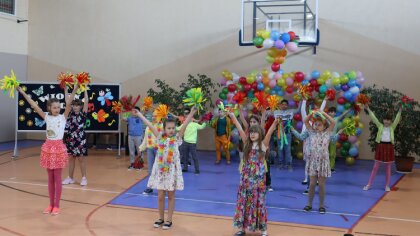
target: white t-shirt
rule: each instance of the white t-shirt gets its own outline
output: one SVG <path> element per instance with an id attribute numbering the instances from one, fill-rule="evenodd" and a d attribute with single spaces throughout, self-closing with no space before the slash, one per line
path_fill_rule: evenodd
<path id="1" fill-rule="evenodd" d="M 390 128 L 388 127 L 384 127 L 381 139 L 381 142 L 391 142 L 391 137 Z"/>
<path id="2" fill-rule="evenodd" d="M 61 114 L 57 116 L 52 116 L 47 114 L 45 115 L 46 127 L 46 133 L 47 139 L 52 140 L 59 140 L 63 139 L 66 122 L 66 120 L 63 114 Z"/>

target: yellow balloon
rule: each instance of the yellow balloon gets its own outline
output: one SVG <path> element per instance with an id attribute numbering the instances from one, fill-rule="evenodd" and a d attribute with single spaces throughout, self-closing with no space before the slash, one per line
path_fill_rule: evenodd
<path id="1" fill-rule="evenodd" d="M 256 36 L 258 36 L 262 37 L 262 35 L 265 30 L 261 29 L 256 32 Z"/>
<path id="2" fill-rule="evenodd" d="M 282 77 L 283 79 L 287 79 L 289 76 L 289 74 L 287 73 L 283 74 Z"/>
<path id="3" fill-rule="evenodd" d="M 321 76 L 323 76 L 327 78 L 330 78 L 331 76 L 331 72 L 328 70 L 324 70 Z"/>
<path id="4" fill-rule="evenodd" d="M 296 157 L 300 160 L 304 159 L 303 158 L 303 152 L 298 152 L 296 155 Z"/>
<path id="5" fill-rule="evenodd" d="M 320 77 L 317 81 L 319 85 L 323 85 L 325 83 L 325 79 L 321 78 Z"/>
<path id="6" fill-rule="evenodd" d="M 344 74 L 341 78 L 340 76 L 340 80 L 341 84 L 346 84 L 349 80 L 350 79 L 346 76 Z"/>
<path id="7" fill-rule="evenodd" d="M 346 164 L 346 165 L 350 166 L 354 165 L 355 161 L 356 160 L 352 157 L 347 157 L 345 162 Z"/>
<path id="8" fill-rule="evenodd" d="M 263 69 L 261 73 L 264 77 L 268 76 L 269 72 L 267 69 Z"/>
<path id="9" fill-rule="evenodd" d="M 358 115 L 354 117 L 355 122 L 359 122 L 360 121 L 360 117 Z"/>
<path id="10" fill-rule="evenodd" d="M 332 80 L 332 84 L 335 86 L 340 85 L 340 79 L 339 78 L 335 78 Z"/>
<path id="11" fill-rule="evenodd" d="M 358 125 L 359 128 L 363 129 L 364 126 L 363 123 L 359 122 Z"/>
<path id="12" fill-rule="evenodd" d="M 269 32 L 265 30 L 263 31 L 261 36 L 265 39 L 269 38 L 270 36 L 270 32 Z"/>
<path id="13" fill-rule="evenodd" d="M 281 78 L 277 80 L 277 85 L 282 87 L 285 86 L 286 86 L 286 84 L 285 79 Z"/>

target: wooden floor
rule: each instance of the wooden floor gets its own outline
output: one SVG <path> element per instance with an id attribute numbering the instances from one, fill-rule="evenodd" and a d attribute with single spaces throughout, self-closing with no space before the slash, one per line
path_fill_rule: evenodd
<path id="1" fill-rule="evenodd" d="M 39 166 L 39 147 L 20 150 L 20 156 L 15 160 L 11 160 L 11 152 L 0 152 L 0 235 L 142 235 L 146 236 L 163 235 L 195 236 L 202 235 L 216 236 L 233 235 L 235 230 L 232 226 L 232 218 L 182 213 L 174 213 L 174 227 L 168 231 L 153 228 L 152 224 L 157 217 L 157 211 L 153 209 L 142 209 L 109 205 L 106 203 L 145 176 L 145 172 L 127 171 L 128 161 L 127 156 L 116 160 L 116 152 L 103 150 L 99 151 L 91 150 L 88 159 L 88 186 L 82 187 L 77 184 L 64 187 L 61 205 L 61 214 L 57 216 L 43 215 L 42 210 L 48 205 L 47 176 L 44 169 Z M 420 235 L 420 170 L 416 170 L 413 174 L 407 175 L 398 183 L 397 190 L 389 193 L 350 231 L 342 229 L 319 227 L 308 225 L 298 225 L 285 223 L 269 222 L 268 231 L 271 236 L 290 235 L 296 236 L 309 235 L 335 236 L 350 233 L 354 235 L 408 235 L 412 236 Z M 76 166 L 76 180 L 80 180 L 79 166 Z M 67 168 L 63 174 L 63 178 L 67 176 Z"/>

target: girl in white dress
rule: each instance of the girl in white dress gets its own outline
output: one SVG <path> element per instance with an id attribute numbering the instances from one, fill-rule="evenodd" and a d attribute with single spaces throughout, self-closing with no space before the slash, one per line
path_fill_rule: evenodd
<path id="1" fill-rule="evenodd" d="M 184 183 L 182 175 L 182 170 L 180 162 L 179 147 L 182 143 L 182 137 L 187 126 L 192 119 L 196 111 L 197 110 L 193 107 L 190 113 L 182 125 L 178 133 L 175 133 L 176 121 L 172 119 L 166 119 L 163 124 L 164 133 L 160 133 L 154 125 L 148 121 L 140 111 L 137 111 L 137 115 L 149 128 L 153 133 L 157 141 L 157 149 L 156 156 L 151 175 L 150 175 L 147 186 L 148 188 L 157 189 L 158 193 L 158 199 L 159 219 L 154 223 L 154 227 L 158 228 L 162 226 L 163 229 L 169 229 L 172 225 L 172 219 L 175 203 L 175 190 L 184 190 Z M 168 196 L 168 214 L 166 222 L 164 220 L 165 192 Z"/>

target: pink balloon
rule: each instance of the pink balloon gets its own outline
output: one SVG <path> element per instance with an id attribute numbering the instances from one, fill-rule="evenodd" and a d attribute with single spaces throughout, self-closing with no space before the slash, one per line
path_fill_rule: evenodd
<path id="1" fill-rule="evenodd" d="M 220 85 L 222 86 L 226 86 L 227 80 L 224 78 L 223 77 L 220 81 Z"/>
<path id="2" fill-rule="evenodd" d="M 270 88 L 274 88 L 275 87 L 277 83 L 276 80 L 270 80 L 269 85 Z"/>
<path id="3" fill-rule="evenodd" d="M 286 44 L 286 47 L 288 51 L 292 52 L 296 52 L 298 49 L 298 48 L 297 44 L 293 42 L 290 42 Z"/>
<path id="4" fill-rule="evenodd" d="M 221 103 L 223 103 L 223 100 L 219 99 L 217 99 L 215 103 L 216 107 L 217 106 Z"/>
<path id="5" fill-rule="evenodd" d="M 357 72 L 357 78 L 362 78 L 363 76 L 362 72 L 358 71 Z"/>
<path id="6" fill-rule="evenodd" d="M 278 73 L 275 73 L 274 77 L 272 77 L 276 80 L 277 80 L 282 77 L 282 74 Z"/>
<path id="7" fill-rule="evenodd" d="M 289 86 L 293 85 L 293 79 L 289 77 L 286 79 L 286 84 Z"/>
<path id="8" fill-rule="evenodd" d="M 356 143 L 357 141 L 357 137 L 355 136 L 349 136 L 348 139 L 349 142 L 352 143 Z"/>
<path id="9" fill-rule="evenodd" d="M 297 130 L 301 130 L 303 126 L 303 122 L 302 121 L 298 121 L 296 124 L 296 128 Z"/>

